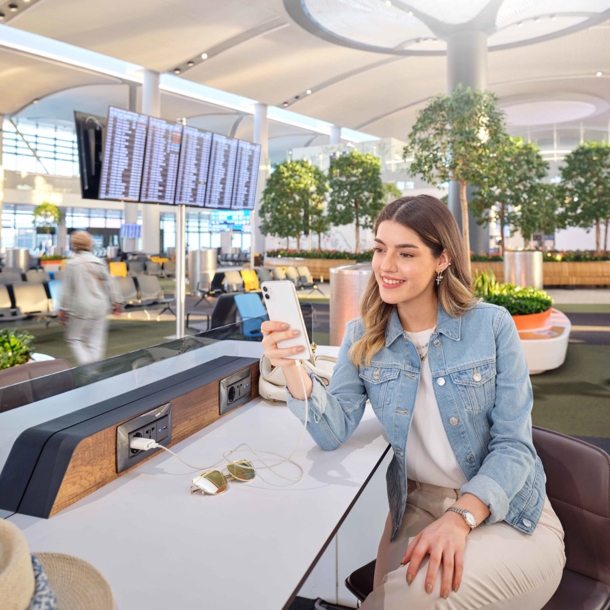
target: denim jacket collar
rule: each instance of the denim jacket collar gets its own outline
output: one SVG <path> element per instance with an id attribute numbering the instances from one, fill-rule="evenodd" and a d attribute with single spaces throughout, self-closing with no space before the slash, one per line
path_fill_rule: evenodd
<path id="1" fill-rule="evenodd" d="M 461 321 L 461 317 L 455 318 L 446 313 L 439 301 L 438 307 L 436 332 L 444 335 L 453 340 L 460 341 Z M 388 324 L 386 328 L 386 337 L 385 346 L 388 347 L 400 336 L 407 337 L 406 333 L 400 321 L 396 307 L 394 307 Z"/>

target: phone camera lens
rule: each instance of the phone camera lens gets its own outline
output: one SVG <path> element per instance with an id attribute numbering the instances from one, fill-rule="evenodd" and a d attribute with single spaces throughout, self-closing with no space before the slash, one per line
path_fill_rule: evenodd
<path id="1" fill-rule="evenodd" d="M 266 294 L 264 295 L 266 299 L 269 299 L 270 298 L 269 294 Z"/>
<path id="2" fill-rule="evenodd" d="M 265 292 L 269 291 L 268 290 L 268 289 L 265 285 L 263 288 L 264 293 Z"/>

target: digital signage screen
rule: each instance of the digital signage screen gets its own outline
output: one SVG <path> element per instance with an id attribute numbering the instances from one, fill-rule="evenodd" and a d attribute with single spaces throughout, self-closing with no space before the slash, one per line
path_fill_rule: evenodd
<path id="1" fill-rule="evenodd" d="M 246 209 L 250 210 L 255 207 L 258 175 L 260 162 L 261 149 L 260 145 L 254 144 L 244 141 L 238 141 L 237 155 L 231 209 Z"/>
<path id="2" fill-rule="evenodd" d="M 183 130 L 182 141 L 179 160 L 175 203 L 203 207 L 205 203 L 206 190 L 208 178 L 213 133 L 201 131 L 192 127 L 185 126 Z"/>
<path id="3" fill-rule="evenodd" d="M 226 137 L 218 134 L 213 134 L 205 202 L 205 207 L 211 208 L 230 209 L 231 203 L 238 141 Z"/>

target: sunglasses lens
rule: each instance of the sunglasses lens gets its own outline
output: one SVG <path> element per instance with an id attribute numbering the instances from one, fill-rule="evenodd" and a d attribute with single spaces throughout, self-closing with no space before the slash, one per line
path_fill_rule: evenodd
<path id="1" fill-rule="evenodd" d="M 255 472 L 253 466 L 249 461 L 245 460 L 238 460 L 227 465 L 227 469 L 231 475 L 231 476 L 240 481 L 244 481 L 244 482 L 252 480 L 255 476 Z"/>
<path id="2" fill-rule="evenodd" d="M 219 470 L 211 470 L 196 477 L 193 481 L 193 486 L 208 494 L 214 495 L 222 493 L 227 490 L 227 479 Z"/>

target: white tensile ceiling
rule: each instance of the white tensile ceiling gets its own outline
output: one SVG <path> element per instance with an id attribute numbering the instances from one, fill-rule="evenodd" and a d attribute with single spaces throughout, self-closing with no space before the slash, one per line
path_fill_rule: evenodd
<path id="1" fill-rule="evenodd" d="M 129 0 L 43 0 L 7 20 L 7 25 L 94 51 L 164 73 L 181 67 L 180 77 L 276 106 L 289 102 L 289 110 L 378 136 L 406 139 L 417 112 L 432 95 L 446 91 L 446 60 L 444 54 L 400 56 L 361 50 L 328 42 L 301 27 L 290 17 L 283 0 Z M 602 126 L 608 124 L 610 91 L 610 20 L 565 35 L 528 45 L 488 52 L 488 87 L 499 95 L 501 102 L 522 124 L 530 103 L 535 124 L 544 124 L 544 101 L 549 101 L 548 123 L 579 120 Z M 107 104 L 126 105 L 128 87 L 117 79 L 59 65 L 0 48 L 0 113 L 11 114 L 21 110 L 37 97 L 43 101 L 24 110 L 22 116 L 66 119 L 74 108 L 103 114 Z M 190 123 L 248 139 L 252 131 L 252 119 L 228 110 L 170 95 L 162 96 L 163 118 L 191 117 Z M 288 147 L 306 145 L 315 134 L 297 128 L 271 124 L 270 136 Z M 196 65 L 185 68 L 189 60 Z"/>

